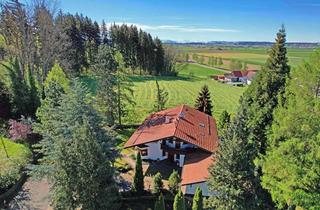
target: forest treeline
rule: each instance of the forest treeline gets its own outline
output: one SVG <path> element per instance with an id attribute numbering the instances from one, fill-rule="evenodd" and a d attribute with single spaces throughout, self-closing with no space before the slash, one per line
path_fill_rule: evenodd
<path id="1" fill-rule="evenodd" d="M 71 14 L 57 11 L 55 1 L 49 1 L 45 0 L 33 1 L 31 5 L 26 5 L 17 0 L 9 0 L 1 3 L 0 28 L 0 50 L 2 61 L 2 68 L 5 69 L 5 73 L 0 74 L 3 81 L 3 88 L 7 87 L 10 91 L 11 111 L 13 117 L 17 118 L 23 115 L 35 117 L 35 113 L 40 104 L 40 99 L 44 97 L 44 83 L 49 72 L 55 64 L 59 64 L 68 78 L 74 78 L 93 71 L 94 67 L 98 65 L 100 61 L 99 48 L 104 49 L 109 48 L 108 52 L 113 52 L 112 59 L 119 51 L 122 55 L 124 65 L 123 68 L 126 74 L 175 75 L 175 54 L 173 50 L 164 46 L 159 38 L 153 37 L 148 33 L 139 29 L 133 25 L 125 25 L 107 24 L 103 21 L 101 24 L 81 14 Z"/>

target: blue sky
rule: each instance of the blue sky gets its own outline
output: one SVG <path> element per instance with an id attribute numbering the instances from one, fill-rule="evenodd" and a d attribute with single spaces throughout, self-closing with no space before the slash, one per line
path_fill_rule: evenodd
<path id="1" fill-rule="evenodd" d="M 82 13 L 99 22 L 104 19 L 107 23 L 132 23 L 138 26 L 163 40 L 194 41 L 273 41 L 276 33 L 281 24 L 285 24 L 288 41 L 293 41 L 320 42 L 320 0 L 221 0 L 117 0 L 61 0 L 59 5 L 64 12 L 77 13 Z"/>

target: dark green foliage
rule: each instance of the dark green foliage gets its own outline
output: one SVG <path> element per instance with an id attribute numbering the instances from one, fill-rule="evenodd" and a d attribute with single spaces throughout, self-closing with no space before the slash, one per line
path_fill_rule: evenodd
<path id="1" fill-rule="evenodd" d="M 129 77 L 128 78 L 122 54 L 120 52 L 116 52 L 115 55 L 115 59 L 117 63 L 116 81 L 117 97 L 117 110 L 118 124 L 121 125 L 122 123 L 121 119 L 128 114 L 130 107 L 134 106 L 135 104 L 133 92 L 133 83 Z"/>
<path id="2" fill-rule="evenodd" d="M 226 130 L 230 123 L 230 114 L 225 110 L 221 113 L 218 123 L 218 128 L 219 136 L 223 136 L 225 134 L 223 134 Z"/>
<path id="3" fill-rule="evenodd" d="M 113 164 L 117 153 L 114 148 L 114 138 L 103 128 L 102 119 L 93 107 L 92 101 L 87 91 L 80 82 L 74 81 L 69 91 L 65 94 L 62 87 L 56 83 L 51 83 L 46 93 L 46 97 L 37 115 L 40 121 L 35 125 L 34 129 L 44 137 L 37 146 L 44 156 L 40 160 L 40 164 L 32 167 L 32 171 L 35 175 L 46 176 L 53 184 L 53 206 L 57 209 L 73 209 L 77 208 L 94 209 L 111 209 L 117 197 L 117 190 L 115 187 Z"/>
<path id="4" fill-rule="evenodd" d="M 292 72 L 291 77 L 285 90 L 285 102 L 277 107 L 274 113 L 274 118 L 271 131 L 268 137 L 268 145 L 266 154 L 261 161 L 263 175 L 262 180 L 263 187 L 269 190 L 274 201 L 280 209 L 286 208 L 319 209 L 320 191 L 319 182 L 320 184 L 320 177 L 319 173 L 320 167 L 319 161 L 320 141 L 319 135 L 320 127 L 320 103 L 319 99 L 320 93 L 320 50 L 317 50 L 311 57 L 310 62 L 305 62 Z"/>
<path id="5" fill-rule="evenodd" d="M 162 189 L 163 191 L 163 186 L 162 177 L 160 172 L 158 172 L 153 178 L 152 193 L 157 194 L 161 193 Z"/>
<path id="6" fill-rule="evenodd" d="M 192 210 L 203 210 L 203 200 L 202 191 L 198 186 L 197 188 L 193 198 Z"/>
<path id="7" fill-rule="evenodd" d="M 186 208 L 185 199 L 183 194 L 181 190 L 179 190 L 174 199 L 173 210 L 186 210 Z"/>
<path id="8" fill-rule="evenodd" d="M 212 116 L 212 108 L 213 108 L 211 99 L 210 98 L 210 93 L 207 85 L 204 85 L 201 90 L 197 99 L 196 98 L 195 107 L 196 109 L 209 115 Z"/>
<path id="9" fill-rule="evenodd" d="M 176 194 L 178 191 L 180 187 L 181 180 L 180 176 L 178 172 L 174 170 L 169 177 L 169 181 L 168 186 L 169 186 L 169 190 L 172 194 Z"/>
<path id="10" fill-rule="evenodd" d="M 141 195 L 144 191 L 144 178 L 142 166 L 142 162 L 140 153 L 138 151 L 136 159 L 135 173 L 134 178 L 133 189 L 136 193 Z"/>
<path id="11" fill-rule="evenodd" d="M 30 70 L 28 70 L 28 75 L 24 76 L 19 66 L 19 63 L 17 59 L 13 59 L 15 60 L 8 63 L 8 65 L 2 64 L 5 68 L 8 74 L 9 85 L 9 89 L 11 93 L 10 95 L 12 104 L 12 111 L 13 117 L 18 118 L 22 115 L 28 116 L 33 118 L 37 109 L 40 104 L 38 93 L 35 82 L 35 79 L 32 74 Z"/>
<path id="12" fill-rule="evenodd" d="M 171 74 L 174 70 L 171 65 L 173 58 L 166 53 L 166 48 L 163 47 L 161 40 L 157 38 L 153 39 L 151 35 L 141 30 L 142 29 L 138 30 L 136 26 L 133 25 L 129 26 L 125 24 L 119 25 L 113 24 L 110 28 L 109 33 L 110 37 L 109 44 L 117 49 L 123 56 L 125 64 L 125 67 L 130 67 L 133 73 L 136 68 L 140 68 L 140 75 L 143 71 L 151 75 L 167 75 Z"/>
<path id="13" fill-rule="evenodd" d="M 97 97 L 99 103 L 102 110 L 105 114 L 108 120 L 108 124 L 112 125 L 115 123 L 117 112 L 117 93 L 115 89 L 117 82 L 116 72 L 117 70 L 117 63 L 115 59 L 115 53 L 113 49 L 105 45 L 99 46 L 98 53 L 96 58 L 96 62 L 93 66 L 93 69 L 98 78 L 98 82 Z"/>
<path id="14" fill-rule="evenodd" d="M 0 80 L 0 118 L 7 119 L 9 119 L 11 114 L 11 110 L 10 97 L 7 88 L 6 88 L 4 83 Z"/>
<path id="15" fill-rule="evenodd" d="M 240 139 L 229 139 L 224 136 L 224 140 L 220 142 L 219 150 L 217 153 L 216 157 L 218 161 L 214 166 L 210 168 L 210 178 L 208 182 L 209 189 L 216 194 L 209 199 L 209 206 L 219 210 L 220 209 L 257 209 L 255 202 L 255 195 L 252 191 L 252 179 L 254 179 L 253 170 L 254 166 L 253 162 L 248 161 L 251 155 L 250 150 L 250 145 L 249 145 Z"/>
<path id="16" fill-rule="evenodd" d="M 164 199 L 162 193 L 161 193 L 157 200 L 156 199 L 154 210 L 165 210 L 165 204 Z"/>
<path id="17" fill-rule="evenodd" d="M 289 71 L 287 63 L 285 44 L 285 32 L 282 27 L 277 35 L 276 41 L 270 53 L 270 57 L 267 62 L 267 68 L 260 71 L 253 82 L 245 92 L 240 102 L 240 108 L 234 120 L 223 137 L 224 142 L 221 142 L 216 164 L 211 169 L 210 184 L 210 189 L 219 191 L 219 195 L 211 198 L 213 206 L 220 208 L 219 206 L 225 206 L 226 208 L 245 209 L 272 209 L 274 205 L 271 200 L 270 194 L 262 188 L 260 181 L 261 169 L 254 164 L 260 155 L 265 154 L 267 137 L 266 134 L 272 123 L 272 113 L 274 109 L 278 104 L 278 98 L 282 99 L 281 94 L 285 86 L 285 81 Z"/>
<path id="18" fill-rule="evenodd" d="M 168 93 L 165 89 L 161 89 L 157 80 L 156 81 L 157 92 L 156 97 L 157 95 L 155 106 L 154 105 L 155 111 L 160 111 L 165 109 L 165 106 L 168 100 Z"/>

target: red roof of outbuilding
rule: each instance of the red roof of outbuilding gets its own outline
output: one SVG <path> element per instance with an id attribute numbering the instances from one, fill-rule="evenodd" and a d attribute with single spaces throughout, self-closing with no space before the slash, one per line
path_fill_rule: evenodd
<path id="1" fill-rule="evenodd" d="M 131 147 L 147 143 L 152 142 L 170 137 L 175 137 L 179 139 L 188 143 L 193 144 L 206 151 L 213 152 L 217 150 L 218 144 L 218 140 L 216 122 L 214 118 L 193 108 L 186 105 L 182 105 L 180 106 L 158 112 L 151 115 L 146 119 L 143 123 L 133 134 L 126 143 L 124 147 Z"/>
<path id="2" fill-rule="evenodd" d="M 205 182 L 207 179 L 209 175 L 209 171 L 208 170 L 210 166 L 214 163 L 214 159 L 212 156 L 212 154 L 199 151 L 196 152 L 188 155 L 187 154 L 185 161 L 182 171 L 181 177 L 182 181 L 181 180 L 181 185 L 186 185 L 196 183 Z"/>

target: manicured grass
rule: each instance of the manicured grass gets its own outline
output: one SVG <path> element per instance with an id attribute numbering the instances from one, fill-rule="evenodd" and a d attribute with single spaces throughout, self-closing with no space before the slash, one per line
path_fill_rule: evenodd
<path id="1" fill-rule="evenodd" d="M 196 77 L 203 78 L 207 78 L 212 75 L 222 74 L 226 73 L 217 69 L 208 68 L 195 64 L 188 64 L 180 71 L 179 72 L 179 76 L 188 76 L 192 75 Z"/>
<path id="2" fill-rule="evenodd" d="M 213 106 L 214 116 L 218 117 L 223 110 L 226 110 L 230 112 L 235 112 L 238 105 L 239 99 L 245 89 L 242 87 L 234 87 L 208 79 L 189 79 L 182 77 L 134 77 L 134 97 L 136 102 L 134 118 L 126 119 L 135 123 L 141 123 L 144 118 L 152 112 L 153 107 L 156 96 L 156 87 L 155 80 L 158 80 L 160 87 L 165 89 L 168 93 L 168 98 L 167 107 L 173 107 L 182 104 L 187 104 L 193 106 L 198 93 L 203 85 L 207 84 L 209 88 L 213 102 Z"/>
<path id="3" fill-rule="evenodd" d="M 6 155 L 1 139 L 2 138 L 0 135 L 0 189 L 2 188 L 3 189 L 14 183 L 16 180 L 20 178 L 20 175 L 21 169 L 29 163 L 31 156 L 31 152 L 28 147 L 25 146 L 21 144 L 16 143 L 8 139 L 3 138 L 3 141 L 7 150 L 9 158 Z"/>
<path id="4" fill-rule="evenodd" d="M 156 80 L 159 82 L 160 88 L 164 88 L 168 93 L 168 100 L 166 106 L 168 108 L 177 106 L 183 104 L 193 106 L 200 90 L 203 85 L 208 85 L 213 103 L 213 112 L 215 117 L 218 118 L 223 110 L 233 113 L 236 111 L 240 97 L 246 89 L 245 87 L 235 87 L 212 80 L 207 78 L 210 75 L 223 73 L 223 72 L 193 64 L 188 64 L 179 72 L 179 76 L 175 77 L 167 77 L 163 76 L 159 77 L 147 76 L 131 76 L 133 83 L 135 105 L 129 115 L 122 120 L 126 124 L 139 124 L 150 114 L 154 111 L 154 107 L 156 96 Z M 96 82 L 94 78 L 90 77 L 82 77 L 82 79 L 89 88 L 94 93 L 96 89 Z M 132 131 L 131 130 L 118 134 L 123 138 L 129 137 Z M 190 71 L 194 72 L 193 77 L 189 77 L 189 73 Z"/>

